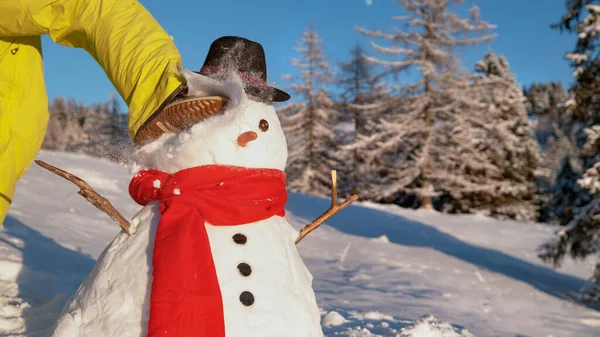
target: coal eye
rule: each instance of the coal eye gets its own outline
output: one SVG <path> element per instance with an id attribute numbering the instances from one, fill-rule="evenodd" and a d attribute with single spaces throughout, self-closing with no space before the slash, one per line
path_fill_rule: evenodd
<path id="1" fill-rule="evenodd" d="M 261 119 L 258 126 L 261 131 L 266 132 L 268 129 L 269 128 L 269 124 L 265 119 Z"/>

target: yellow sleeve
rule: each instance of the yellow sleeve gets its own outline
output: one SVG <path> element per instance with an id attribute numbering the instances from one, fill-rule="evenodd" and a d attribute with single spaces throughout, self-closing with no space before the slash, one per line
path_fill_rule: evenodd
<path id="1" fill-rule="evenodd" d="M 66 46 L 82 48 L 91 54 L 104 70 L 114 86 L 129 107 L 129 129 L 132 139 L 140 127 L 171 95 L 175 93 L 185 80 L 178 72 L 181 65 L 181 57 L 171 38 L 145 8 L 137 0 L 0 0 L 0 37 L 29 36 L 47 34 L 56 42 Z"/>

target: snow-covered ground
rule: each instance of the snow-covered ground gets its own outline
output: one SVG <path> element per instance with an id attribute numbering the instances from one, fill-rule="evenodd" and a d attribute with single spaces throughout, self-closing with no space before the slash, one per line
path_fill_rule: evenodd
<path id="1" fill-rule="evenodd" d="M 314 277 L 314 286 L 323 317 L 324 330 L 328 336 L 408 336 L 433 337 L 466 336 L 600 336 L 600 313 L 574 302 L 575 294 L 587 284 L 585 280 L 590 273 L 588 264 L 568 262 L 559 270 L 550 269 L 537 259 L 535 249 L 551 235 L 554 229 L 544 225 L 496 220 L 480 216 L 439 214 L 360 202 L 344 210 L 299 243 L 299 249 Z M 78 195 L 74 185 L 34 165 L 18 185 L 18 191 L 4 226 L 0 231 L 0 336 L 46 336 L 65 302 L 94 265 L 95 260 L 119 231 L 118 226 Z M 81 177 L 106 197 L 127 217 L 133 216 L 139 208 L 127 195 L 130 170 L 116 164 L 80 155 L 42 151 L 39 158 Z M 290 193 L 287 218 L 298 229 L 328 208 L 330 200 Z"/>

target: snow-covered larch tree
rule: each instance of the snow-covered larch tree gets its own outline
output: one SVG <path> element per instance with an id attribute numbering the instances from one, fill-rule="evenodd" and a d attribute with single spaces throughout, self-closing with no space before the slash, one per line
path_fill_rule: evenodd
<path id="1" fill-rule="evenodd" d="M 494 27 L 479 18 L 479 7 L 473 6 L 467 19 L 450 10 L 450 5 L 462 5 L 462 0 L 397 0 L 408 15 L 392 18 L 405 24 L 401 27 L 395 27 L 391 33 L 359 27 L 358 31 L 376 39 L 383 39 L 386 44 L 371 42 L 373 49 L 383 54 L 381 58 L 367 56 L 367 60 L 384 67 L 384 74 L 399 76 L 406 71 L 418 79 L 411 83 L 402 83 L 396 88 L 399 94 L 391 105 L 397 107 L 393 114 L 382 119 L 377 133 L 360 141 L 370 145 L 371 150 L 365 157 L 374 166 L 382 178 L 379 199 L 398 203 L 398 199 L 413 196 L 418 207 L 432 208 L 432 198 L 443 194 L 438 182 L 443 178 L 443 165 L 434 154 L 446 152 L 455 145 L 448 143 L 433 143 L 437 133 L 451 131 L 439 121 L 453 109 L 458 86 L 466 86 L 466 79 L 460 72 L 456 52 L 456 48 L 471 46 L 493 40 L 493 36 L 487 32 Z"/>
<path id="2" fill-rule="evenodd" d="M 312 25 L 304 31 L 296 50 L 301 56 L 291 61 L 292 65 L 298 69 L 298 75 L 285 77 L 293 83 L 289 87 L 297 99 L 280 109 L 281 122 L 288 142 L 289 155 L 286 170 L 288 178 L 288 188 L 292 191 L 318 195 L 329 195 L 331 186 L 331 179 L 330 170 L 336 168 L 337 163 L 333 144 L 335 136 L 333 131 L 337 112 L 334 104 L 324 86 L 331 81 L 332 75 L 329 64 L 323 51 L 323 42 Z"/>
<path id="3" fill-rule="evenodd" d="M 340 107 L 341 113 L 338 122 L 340 133 L 338 144 L 342 145 L 339 152 L 339 157 L 343 164 L 344 183 L 340 192 L 348 194 L 358 193 L 364 201 L 374 199 L 378 189 L 376 176 L 370 171 L 364 161 L 364 152 L 369 149 L 360 147 L 358 140 L 376 132 L 376 124 L 379 119 L 391 110 L 389 93 L 384 84 L 379 81 L 374 64 L 369 62 L 361 45 L 357 43 L 350 53 L 350 58 L 340 65 L 340 72 L 336 82 L 342 91 Z"/>

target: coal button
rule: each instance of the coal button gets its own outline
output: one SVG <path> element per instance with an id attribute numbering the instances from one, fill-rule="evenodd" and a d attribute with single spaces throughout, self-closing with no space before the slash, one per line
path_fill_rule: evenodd
<path id="1" fill-rule="evenodd" d="M 240 273 L 244 276 L 248 276 L 251 274 L 252 270 L 250 266 L 246 263 L 239 263 L 237 267 Z"/>
<path id="2" fill-rule="evenodd" d="M 245 244 L 247 241 L 247 237 L 245 235 L 238 233 L 239 234 L 235 234 L 233 237 L 234 242 L 238 244 Z"/>
<path id="3" fill-rule="evenodd" d="M 254 297 L 252 293 L 248 291 L 245 291 L 241 293 L 240 298 L 241 303 L 245 306 L 251 306 L 254 302 Z"/>

